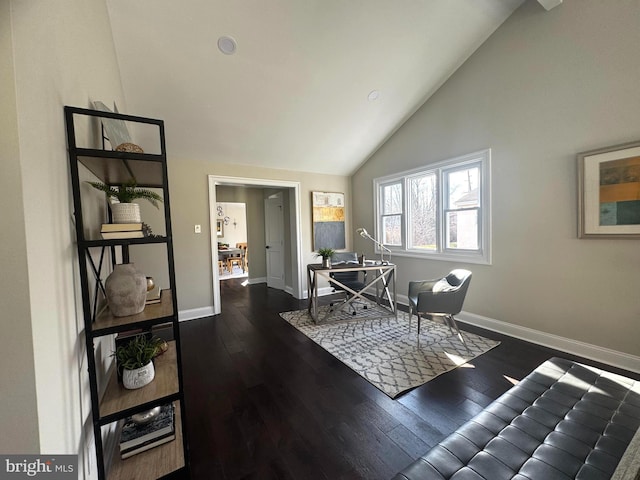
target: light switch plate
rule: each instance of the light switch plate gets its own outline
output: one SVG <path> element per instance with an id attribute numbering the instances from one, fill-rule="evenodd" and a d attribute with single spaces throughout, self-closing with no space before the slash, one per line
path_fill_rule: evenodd
<path id="1" fill-rule="evenodd" d="M 194 230 L 195 233 L 197 234 L 201 233 L 201 225 L 197 224 L 199 225 L 195 225 Z"/>

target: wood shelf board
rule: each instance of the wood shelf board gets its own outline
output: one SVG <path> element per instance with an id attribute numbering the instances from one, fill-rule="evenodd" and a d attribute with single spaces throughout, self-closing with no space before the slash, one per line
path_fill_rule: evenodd
<path id="1" fill-rule="evenodd" d="M 108 480 L 128 480 L 132 479 L 141 480 L 154 480 L 185 467 L 180 402 L 174 402 L 175 408 L 175 426 L 176 436 L 175 440 L 122 460 L 118 451 L 114 452 L 113 460 L 108 473 Z M 120 434 L 120 427 L 117 431 L 118 439 Z"/>
<path id="2" fill-rule="evenodd" d="M 102 330 L 106 334 L 110 333 L 111 329 L 117 328 L 123 331 L 129 327 L 134 328 L 133 324 L 159 319 L 166 319 L 174 314 L 172 294 L 171 290 L 168 289 L 161 292 L 161 303 L 146 305 L 143 311 L 137 314 L 123 317 L 115 317 L 107 307 L 103 313 L 99 315 L 92 327 L 92 331 L 94 336 L 100 335 Z"/>
<path id="3" fill-rule="evenodd" d="M 93 151 L 81 149 L 78 154 L 78 160 L 89 170 L 103 182 L 109 184 L 120 184 L 129 182 L 134 177 L 138 186 L 162 188 L 163 184 L 163 172 L 161 160 L 165 157 L 160 155 L 138 154 L 127 154 L 120 152 L 97 150 Z"/>
<path id="4" fill-rule="evenodd" d="M 118 239 L 104 239 L 100 238 L 90 239 L 86 239 L 79 242 L 83 247 L 98 247 L 113 246 L 127 244 L 127 245 L 132 244 L 156 244 L 167 243 L 169 239 L 167 236 L 149 236 L 149 237 Z M 98 232 L 96 235 L 100 235 Z"/>
<path id="5" fill-rule="evenodd" d="M 141 388 L 133 390 L 126 389 L 118 380 L 117 371 L 113 370 L 99 408 L 100 416 L 105 417 L 158 399 L 179 392 L 177 364 L 177 355 L 175 341 L 170 341 L 168 351 L 154 359 L 155 377 L 151 383 Z"/>

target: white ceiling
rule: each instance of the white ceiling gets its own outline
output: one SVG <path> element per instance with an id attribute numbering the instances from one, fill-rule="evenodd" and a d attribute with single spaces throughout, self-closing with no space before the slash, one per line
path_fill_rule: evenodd
<path id="1" fill-rule="evenodd" d="M 524 0 L 231 0 L 107 0 L 127 105 L 127 113 L 165 119 L 168 155 L 175 157 L 343 175 L 352 174 L 459 67 Z M 225 55 L 217 49 L 217 39 L 226 34 L 238 42 L 235 55 Z M 367 100 L 372 89 L 380 92 L 377 101 Z M 99 99 L 110 105 L 112 99 Z"/>

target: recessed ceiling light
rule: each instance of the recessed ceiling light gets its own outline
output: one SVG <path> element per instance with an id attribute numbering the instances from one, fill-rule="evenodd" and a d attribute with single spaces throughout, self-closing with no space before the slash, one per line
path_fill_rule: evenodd
<path id="1" fill-rule="evenodd" d="M 235 53 L 237 46 L 235 39 L 229 36 L 221 36 L 217 42 L 218 47 L 221 52 L 227 55 L 231 55 Z"/>
<path id="2" fill-rule="evenodd" d="M 380 92 L 376 90 L 372 90 L 368 95 L 368 97 L 367 97 L 369 101 L 374 101 L 378 99 L 380 95 Z"/>

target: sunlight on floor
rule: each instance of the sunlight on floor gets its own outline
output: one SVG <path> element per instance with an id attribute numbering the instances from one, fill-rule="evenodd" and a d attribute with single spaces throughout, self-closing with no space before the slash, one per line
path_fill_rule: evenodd
<path id="1" fill-rule="evenodd" d="M 444 352 L 451 361 L 459 367 L 464 368 L 475 368 L 473 365 L 466 363 L 465 359 L 457 355 L 448 353 L 449 352 Z"/>
<path id="2" fill-rule="evenodd" d="M 503 379 L 504 378 L 509 382 L 514 385 L 517 385 L 519 382 L 520 381 L 506 375 L 503 375 Z"/>
<path id="3" fill-rule="evenodd" d="M 245 286 L 249 285 L 249 281 L 248 279 L 244 281 L 240 284 L 244 287 L 247 287 Z"/>

